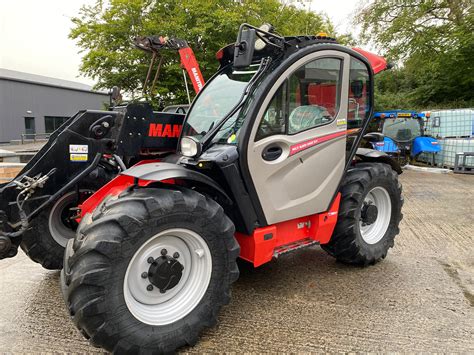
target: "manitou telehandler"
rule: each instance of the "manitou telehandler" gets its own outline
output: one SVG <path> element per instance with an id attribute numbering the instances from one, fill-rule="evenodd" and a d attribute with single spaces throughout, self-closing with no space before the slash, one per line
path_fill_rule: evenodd
<path id="1" fill-rule="evenodd" d="M 141 161 L 120 173 L 81 204 L 78 214 L 80 221 L 76 237 L 67 243 L 61 281 L 62 289 L 68 309 L 77 327 L 95 345 L 117 353 L 167 353 L 183 346 L 196 344 L 201 330 L 215 324 L 221 307 L 229 302 L 231 284 L 240 276 L 236 261 L 239 256 L 257 267 L 280 255 L 302 247 L 318 244 L 331 255 L 343 262 L 360 265 L 374 264 L 385 257 L 399 231 L 403 201 L 398 177 L 400 166 L 383 152 L 359 148 L 373 112 L 373 75 L 387 66 L 383 59 L 366 52 L 343 47 L 324 35 L 282 37 L 273 31 L 242 24 L 236 42 L 217 52 L 221 67 L 194 99 L 179 135 L 179 147 L 176 153 L 150 161 Z M 118 115 L 102 120 L 115 128 L 126 125 L 118 139 L 120 154 L 131 155 L 143 146 L 143 135 L 166 131 L 150 124 L 151 111 L 127 112 L 124 119 Z M 72 143 L 87 147 L 90 157 L 95 157 L 96 147 L 86 140 Z M 167 130 L 175 138 L 179 131 Z"/>

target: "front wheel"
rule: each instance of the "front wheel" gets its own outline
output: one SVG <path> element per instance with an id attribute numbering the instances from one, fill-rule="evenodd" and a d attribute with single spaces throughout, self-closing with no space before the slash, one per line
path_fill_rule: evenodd
<path id="1" fill-rule="evenodd" d="M 230 286 L 238 277 L 237 259 L 239 252 L 239 247 L 234 237 L 234 226 L 221 207 L 214 201 L 195 191 L 177 188 L 177 190 L 161 189 L 141 189 L 130 192 L 106 203 L 95 212 L 89 224 L 85 218 L 80 226 L 76 239 L 68 243 L 65 254 L 65 263 L 61 279 L 63 294 L 75 324 L 93 344 L 114 352 L 125 353 L 167 353 L 185 345 L 195 344 L 202 329 L 211 326 L 216 322 L 219 309 L 230 301 Z"/>
<path id="2" fill-rule="evenodd" d="M 78 191 L 70 191 L 57 200 L 52 206 L 42 211 L 31 223 L 29 229 L 24 232 L 20 246 L 27 255 L 34 261 L 41 264 L 44 268 L 52 270 L 62 269 L 63 263 L 64 250 L 69 239 L 74 238 L 77 225 L 76 219 L 77 211 L 75 208 L 87 199 L 94 191 L 90 189 L 86 188 Z"/>
<path id="3" fill-rule="evenodd" d="M 320 246 L 325 250 L 340 261 L 351 264 L 367 265 L 373 264 L 386 257 L 388 251 L 394 244 L 394 238 L 399 232 L 399 223 L 403 217 L 401 210 L 403 204 L 402 189 L 398 181 L 398 175 L 389 165 L 381 163 L 360 163 L 348 171 L 347 175 L 342 184 L 341 191 L 341 199 L 336 227 L 329 243 Z"/>

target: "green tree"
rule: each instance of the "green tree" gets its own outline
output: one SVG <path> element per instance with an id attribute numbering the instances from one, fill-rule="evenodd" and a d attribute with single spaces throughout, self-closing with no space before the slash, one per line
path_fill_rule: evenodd
<path id="1" fill-rule="evenodd" d="M 221 48 L 235 41 L 239 25 L 244 22 L 256 25 L 268 22 L 274 25 L 278 32 L 284 35 L 305 34 L 314 34 L 320 31 L 334 33 L 334 28 L 327 17 L 283 5 L 278 0 L 248 0 L 241 2 L 229 0 L 168 0 L 164 1 L 144 0 L 114 0 L 106 1 L 98 0 L 93 6 L 84 6 L 73 20 L 74 26 L 70 35 L 85 53 L 82 61 L 81 70 L 84 74 L 97 80 L 97 88 L 109 88 L 116 85 L 129 94 L 135 97 L 139 96 L 146 74 L 150 57 L 145 53 L 134 48 L 131 39 L 138 35 L 165 35 L 171 37 L 186 39 L 195 53 L 205 79 L 209 79 L 219 66 L 214 54 Z M 164 61 L 154 97 L 162 97 L 169 103 L 186 101 L 186 97 L 182 75 L 177 53 L 163 53 Z M 350 40 L 349 35 L 342 40 Z"/>
<path id="2" fill-rule="evenodd" d="M 356 16 L 356 22 L 362 25 L 361 38 L 364 42 L 374 44 L 390 59 L 399 64 L 393 76 L 389 74 L 379 76 L 376 80 L 376 93 L 378 98 L 390 108 L 456 107 L 474 104 L 474 77 L 473 73 L 474 49 L 474 17 L 472 0 L 376 0 L 369 3 L 364 1 Z"/>

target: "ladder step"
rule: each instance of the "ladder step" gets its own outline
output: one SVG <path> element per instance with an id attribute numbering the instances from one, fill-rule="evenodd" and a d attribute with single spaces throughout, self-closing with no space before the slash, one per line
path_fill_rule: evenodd
<path id="1" fill-rule="evenodd" d="M 273 256 L 274 257 L 276 258 L 281 255 L 301 248 L 319 244 L 319 242 L 315 241 L 309 237 L 304 239 L 300 240 L 284 245 L 275 248 Z"/>

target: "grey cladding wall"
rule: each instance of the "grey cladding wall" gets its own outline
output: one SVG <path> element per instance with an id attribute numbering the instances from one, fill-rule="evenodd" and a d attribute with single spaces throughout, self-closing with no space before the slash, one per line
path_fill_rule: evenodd
<path id="1" fill-rule="evenodd" d="M 84 109 L 104 109 L 104 105 L 108 104 L 109 98 L 107 94 L 77 90 L 73 89 L 49 86 L 43 84 L 10 80 L 11 79 L 0 78 L 0 142 L 6 142 L 11 140 L 20 139 L 21 133 L 25 133 L 25 117 L 35 117 L 35 123 L 36 133 L 45 133 L 45 116 L 70 117 L 78 111 Z"/>

